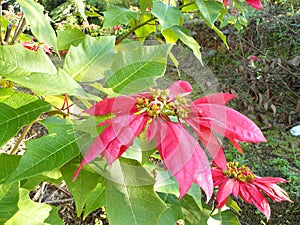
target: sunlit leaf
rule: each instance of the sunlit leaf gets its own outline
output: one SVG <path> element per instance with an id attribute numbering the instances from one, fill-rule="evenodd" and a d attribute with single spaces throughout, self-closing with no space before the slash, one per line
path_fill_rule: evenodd
<path id="1" fill-rule="evenodd" d="M 80 13 L 82 17 L 86 22 L 87 20 L 87 18 L 85 14 L 85 5 L 83 1 L 81 0 L 74 0 L 74 2 L 75 2 Z"/>
<path id="2" fill-rule="evenodd" d="M 161 26 L 162 31 L 171 27 L 175 25 L 180 25 L 180 18 L 184 16 L 183 15 L 181 12 L 181 11 L 174 7 L 169 6 L 161 2 L 154 1 L 153 4 L 153 8 L 151 11 L 152 14 L 158 18 Z"/>
<path id="3" fill-rule="evenodd" d="M 144 90 L 149 87 L 155 84 L 155 79 L 162 76 L 164 74 L 166 67 L 166 57 L 169 51 L 170 51 L 171 45 L 155 45 L 153 46 L 145 46 L 126 51 L 119 51 L 116 55 L 114 61 L 112 65 L 112 69 L 107 76 L 107 84 L 114 92 L 119 93 L 126 94 L 135 93 Z"/>
<path id="4" fill-rule="evenodd" d="M 40 73 L 31 73 L 26 76 L 20 76 L 13 74 L 7 76 L 8 79 L 32 90 L 34 90 L 37 95 L 57 95 L 64 94 L 75 95 L 83 97 L 87 97 L 87 95 L 81 86 L 75 81 L 63 70 L 60 68 L 56 74 Z"/>
<path id="5" fill-rule="evenodd" d="M 125 8 L 123 8 L 116 6 L 111 5 L 107 10 L 108 11 L 103 12 L 104 16 L 104 21 L 103 28 L 107 28 L 122 24 L 128 24 L 130 20 L 134 18 L 137 19 L 138 17 L 138 13 Z"/>
<path id="6" fill-rule="evenodd" d="M 19 189 L 20 193 L 20 198 L 18 203 L 19 211 L 11 218 L 4 224 L 7 225 L 15 225 L 19 224 L 26 225 L 50 225 L 43 222 L 49 217 L 49 216 L 52 209 L 50 205 L 39 203 L 33 202 L 29 197 L 29 190 L 24 189 L 20 188 L 22 189 Z"/>
<path id="7" fill-rule="evenodd" d="M 157 224 L 161 214 L 166 208 L 166 206 L 154 192 L 153 189 L 153 185 L 154 181 L 142 167 L 135 160 L 123 159 L 112 164 L 113 167 L 111 171 L 112 179 L 106 181 L 105 185 L 107 193 L 107 203 L 106 207 L 110 225 L 128 224 L 135 225 L 150 225 Z"/>
<path id="8" fill-rule="evenodd" d="M 216 214 L 211 216 L 212 218 L 216 220 L 214 223 L 210 223 L 209 225 L 215 224 L 217 223 L 221 225 L 240 225 L 240 223 L 237 217 L 233 212 L 229 210 L 224 210 L 226 211 L 221 211 Z"/>
<path id="9" fill-rule="evenodd" d="M 21 128 L 25 125 L 26 125 L 32 122 L 39 117 L 42 112 L 47 112 L 51 107 L 47 102 L 40 100 L 36 100 L 18 108 L 13 108 L 6 104 L 0 103 L 0 109 L 1 107 L 0 116 L 0 134 L 1 132 L 0 141 L 0 147 L 16 134 L 19 130 Z"/>
<path id="10" fill-rule="evenodd" d="M 103 78 L 105 70 L 109 69 L 113 60 L 112 56 L 114 52 L 114 47 L 115 37 L 111 36 L 104 36 L 99 38 L 94 38 L 87 35 L 83 40 L 77 47 L 71 46 L 71 47 L 66 57 L 63 69 L 67 73 L 73 78 L 78 81 L 83 81 L 83 82 L 99 80 L 101 78 Z"/>
<path id="11" fill-rule="evenodd" d="M 99 183 L 103 183 L 103 178 L 94 170 L 88 165 L 87 165 L 82 169 L 75 182 L 72 182 L 73 177 L 76 170 L 79 165 L 80 161 L 77 160 L 79 159 L 75 159 L 60 169 L 66 182 L 74 198 L 74 199 L 76 206 L 77 215 L 80 215 L 85 205 L 90 207 L 90 205 L 94 204 L 94 199 L 89 198 L 92 193 Z M 92 200 L 92 202 L 88 202 L 87 199 Z M 98 208 L 104 205 L 100 204 Z"/>
<path id="12" fill-rule="evenodd" d="M 194 38 L 186 34 L 182 27 L 175 26 L 171 28 L 177 35 L 181 41 L 191 49 L 196 57 L 200 62 L 202 65 L 202 56 L 200 50 L 200 46 Z"/>
<path id="13" fill-rule="evenodd" d="M 206 22 L 211 28 L 213 27 L 215 22 L 218 18 L 221 13 L 220 11 L 224 8 L 223 4 L 219 2 L 213 1 L 196 0 L 196 3 L 201 14 L 201 15 Z"/>
<path id="14" fill-rule="evenodd" d="M 40 48 L 37 52 L 29 50 L 19 44 L 15 44 L 17 45 L 0 46 L 0 75 L 6 77 L 14 76 L 18 76 L 25 79 L 26 75 L 34 72 L 41 73 L 55 74 L 57 71 L 54 65 L 49 58 Z"/>
<path id="15" fill-rule="evenodd" d="M 9 179 L 8 182 L 19 180 L 35 176 L 43 172 L 50 171 L 59 168 L 68 162 L 73 158 L 79 154 L 79 150 L 75 138 L 72 124 L 69 123 L 65 120 L 56 117 L 52 117 L 43 121 L 42 124 L 48 129 L 49 134 L 40 138 L 30 141 L 26 141 L 26 151 L 22 157 L 18 166 L 14 172 Z"/>
<path id="16" fill-rule="evenodd" d="M 86 35 L 86 34 L 77 28 L 73 27 L 71 27 L 65 30 L 59 30 L 57 31 L 58 35 L 57 34 L 58 48 L 60 50 L 65 50 L 69 49 L 71 45 L 75 46 L 79 45 L 80 42 L 83 41 Z"/>

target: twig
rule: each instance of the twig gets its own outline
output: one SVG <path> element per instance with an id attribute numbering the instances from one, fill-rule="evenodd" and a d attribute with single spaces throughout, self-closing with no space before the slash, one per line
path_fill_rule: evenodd
<path id="1" fill-rule="evenodd" d="M 125 35 L 120 38 L 116 40 L 116 45 L 120 43 L 130 35 L 136 30 L 141 27 L 156 19 L 154 16 L 153 18 L 149 19 L 146 21 L 138 25 L 132 29 L 128 31 Z"/>
<path id="2" fill-rule="evenodd" d="M 10 43 L 12 45 L 13 45 L 20 35 L 23 29 L 26 24 L 26 21 L 24 15 L 22 15 L 22 17 L 20 21 L 19 22 L 17 30 L 16 30 L 12 39 Z"/>
<path id="3" fill-rule="evenodd" d="M 2 31 L 1 22 L 0 24 L 0 44 L 3 45 L 2 35 Z"/>
<path id="4" fill-rule="evenodd" d="M 16 153 L 18 150 L 20 144 L 27 134 L 35 121 L 27 125 L 21 135 L 17 141 L 17 142 L 14 147 L 10 153 L 11 154 L 16 154 Z"/>
<path id="5" fill-rule="evenodd" d="M 10 35 L 12 28 L 12 24 L 8 24 L 6 30 L 4 41 L 6 43 L 7 43 L 10 36 Z"/>
<path id="6" fill-rule="evenodd" d="M 71 202 L 75 199 L 71 198 L 67 198 L 69 199 L 63 199 L 59 200 L 61 199 L 53 200 L 45 201 L 42 203 L 51 204 L 56 204 L 68 202 Z"/>

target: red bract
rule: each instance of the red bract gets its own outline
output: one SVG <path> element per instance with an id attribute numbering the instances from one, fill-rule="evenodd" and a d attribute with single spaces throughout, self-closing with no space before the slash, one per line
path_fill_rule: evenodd
<path id="1" fill-rule="evenodd" d="M 21 42 L 22 45 L 26 48 L 33 51 L 37 51 L 41 45 L 42 50 L 47 54 L 50 55 L 52 54 L 52 48 L 47 45 L 42 43 L 38 43 L 30 41 L 31 42 Z"/>
<path id="2" fill-rule="evenodd" d="M 253 204 L 267 217 L 267 220 L 269 220 L 271 213 L 270 207 L 268 202 L 262 193 L 263 192 L 273 200 L 278 201 L 276 202 L 287 201 L 292 202 L 285 191 L 276 184 L 283 181 L 283 183 L 288 182 L 284 178 L 261 177 L 257 176 L 247 167 L 243 166 L 239 167 L 237 162 L 231 162 L 227 164 L 227 169 L 225 170 L 218 168 L 212 168 L 212 172 L 214 184 L 214 186 L 218 186 L 218 191 L 216 195 L 216 200 L 218 204 L 217 208 L 222 208 L 225 204 L 229 195 L 232 194 L 237 199 L 239 195 L 246 203 Z"/>
<path id="3" fill-rule="evenodd" d="M 246 0 L 247 3 L 254 8 L 259 9 L 263 9 L 263 7 L 260 0 Z M 228 3 L 228 0 L 223 0 L 223 3 L 226 7 Z"/>
<path id="4" fill-rule="evenodd" d="M 216 165 L 222 168 L 226 168 L 226 162 L 223 150 L 219 141 L 215 135 L 217 133 L 229 138 L 234 145 L 240 148 L 237 141 L 260 142 L 265 140 L 259 128 L 250 120 L 236 111 L 224 106 L 235 95 L 219 93 L 207 96 L 190 102 L 184 97 L 192 92 L 192 87 L 188 82 L 182 81 L 177 81 L 170 86 L 167 90 L 151 90 L 148 92 L 127 96 L 120 96 L 113 98 L 108 98 L 96 104 L 86 111 L 88 114 L 97 116 L 111 114 L 115 116 L 98 125 L 106 127 L 89 148 L 74 176 L 75 180 L 82 166 L 91 161 L 99 155 L 106 158 L 109 164 L 110 164 L 120 157 L 133 143 L 134 139 L 146 128 L 146 136 L 148 141 L 155 139 L 156 146 L 161 156 L 165 166 L 178 181 L 181 197 L 185 195 L 193 182 L 201 186 L 209 199 L 213 191 L 213 184 L 209 161 L 204 151 L 197 141 L 184 127 L 190 126 L 197 134 L 204 147 L 208 150 Z"/>

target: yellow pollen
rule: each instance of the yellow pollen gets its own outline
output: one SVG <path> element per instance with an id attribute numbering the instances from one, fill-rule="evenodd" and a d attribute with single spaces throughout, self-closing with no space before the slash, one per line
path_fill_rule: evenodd
<path id="1" fill-rule="evenodd" d="M 227 164 L 227 169 L 228 170 L 224 171 L 225 175 L 231 178 L 235 179 L 239 181 L 245 182 L 249 182 L 254 179 L 254 174 L 249 168 L 244 165 L 243 165 L 240 167 L 238 167 L 239 162 L 230 162 L 228 163 Z"/>

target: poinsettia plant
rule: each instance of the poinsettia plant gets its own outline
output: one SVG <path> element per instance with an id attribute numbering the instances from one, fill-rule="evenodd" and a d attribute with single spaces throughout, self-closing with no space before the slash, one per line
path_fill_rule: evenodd
<path id="1" fill-rule="evenodd" d="M 140 1 L 139 7 L 128 9 L 112 5 L 103 14 L 102 32 L 100 36 L 94 32 L 93 37 L 85 31 L 94 27 L 87 25 L 89 13 L 81 0 L 74 0 L 73 5 L 81 15 L 85 25 L 85 30 L 78 29 L 84 25 L 75 26 L 66 25 L 53 28 L 41 5 L 33 0 L 17 0 L 21 10 L 16 20 L 10 20 L 5 11 L 0 24 L 0 69 L 0 147 L 0 209 L 0 224 L 61 224 L 55 206 L 32 202 L 27 193 L 41 182 L 59 183 L 65 181 L 75 201 L 77 214 L 84 218 L 95 209 L 105 206 L 110 224 L 174 224 L 181 219 L 187 224 L 207 224 L 212 219 L 225 224 L 239 224 L 236 214 L 224 206 L 234 208 L 230 196 L 243 199 L 247 203 L 254 204 L 269 220 L 270 209 L 262 191 L 274 201 L 290 201 L 289 197 L 276 183 L 287 181 L 280 178 L 264 178 L 254 175 L 249 168 L 226 161 L 223 145 L 223 138 L 228 139 L 238 151 L 243 152 L 239 142 L 257 143 L 266 141 L 261 131 L 250 119 L 225 105 L 236 95 L 225 93 L 211 93 L 201 97 L 192 97 L 192 86 L 199 84 L 196 78 L 192 82 L 182 81 L 168 82 L 169 88 L 162 88 L 156 80 L 165 77 L 168 57 L 178 72 L 195 73 L 193 69 L 185 70 L 179 67 L 193 59 L 189 56 L 180 63 L 178 52 L 191 51 L 196 60 L 191 63 L 199 69 L 202 64 L 200 46 L 183 25 L 186 15 L 192 13 L 198 16 L 226 43 L 226 37 L 215 24 L 216 20 L 222 23 L 228 13 L 227 2 L 211 1 L 184 1 L 178 5 L 172 5 L 159 1 Z M 41 137 L 25 142 L 26 150 L 21 152 L 19 146 L 34 123 L 40 123 L 48 133 Z M 255 8 L 262 9 L 260 1 L 246 1 Z M 217 209 L 209 207 L 203 200 L 217 202 Z M 126 27 L 117 37 L 113 34 L 109 34 L 109 30 L 119 30 Z M 11 139 L 16 140 L 12 148 L 6 148 Z M 241 11 L 239 1 L 234 1 Z M 23 33 L 25 27 L 31 31 Z M 206 194 L 206 198 L 202 197 L 202 191 Z M 189 74 L 194 77 L 200 74 Z"/>

